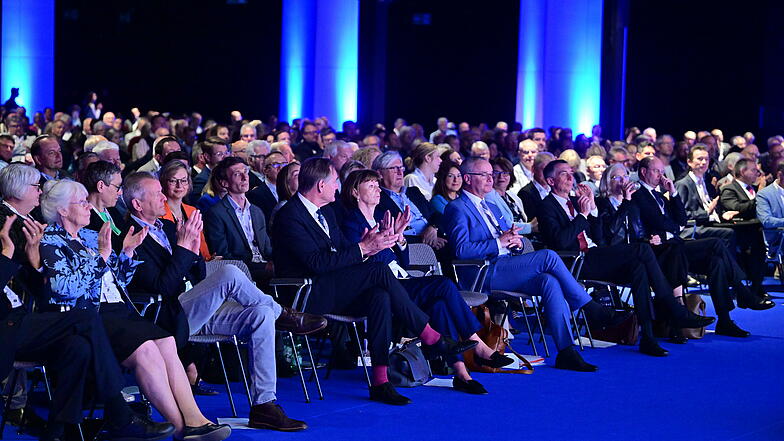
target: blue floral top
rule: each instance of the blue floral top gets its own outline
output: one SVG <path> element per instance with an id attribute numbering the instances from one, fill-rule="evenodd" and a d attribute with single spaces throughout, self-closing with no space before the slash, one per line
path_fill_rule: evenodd
<path id="1" fill-rule="evenodd" d="M 136 261 L 122 253 L 118 256 L 113 250 L 107 264 L 98 252 L 98 232 L 84 228 L 78 232 L 79 241 L 73 238 L 57 223 L 46 228 L 40 247 L 40 252 L 47 284 L 49 304 L 64 305 L 74 307 L 85 306 L 86 301 L 96 306 L 100 303 L 101 291 L 104 274 L 109 271 L 113 273 L 120 292 L 124 292 L 126 287 L 130 282 L 140 261 Z"/>

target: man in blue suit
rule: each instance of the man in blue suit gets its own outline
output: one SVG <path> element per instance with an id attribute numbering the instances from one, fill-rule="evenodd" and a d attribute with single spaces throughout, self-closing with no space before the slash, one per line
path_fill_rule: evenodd
<path id="1" fill-rule="evenodd" d="M 518 232 L 493 204 L 485 201 L 484 195 L 493 190 L 493 169 L 489 162 L 480 158 L 469 158 L 460 166 L 463 177 L 463 192 L 458 198 L 447 205 L 443 218 L 444 228 L 456 259 L 488 259 L 491 263 L 484 289 L 503 290 L 529 293 L 542 297 L 545 313 L 558 350 L 555 366 L 559 368 L 588 372 L 595 371 L 597 367 L 584 361 L 575 347 L 570 329 L 570 312 L 583 307 L 594 323 L 607 324 L 621 320 L 620 316 L 596 303 L 577 282 L 555 252 L 546 249 L 517 256 L 517 252 L 522 246 L 522 239 Z"/>
<path id="2" fill-rule="evenodd" d="M 760 190 L 757 194 L 756 201 L 756 210 L 757 216 L 763 227 L 766 240 L 769 248 L 774 249 L 778 249 L 783 236 L 781 231 L 772 230 L 777 228 L 784 227 L 784 163 L 779 163 L 776 172 L 777 179 L 771 184 Z"/>

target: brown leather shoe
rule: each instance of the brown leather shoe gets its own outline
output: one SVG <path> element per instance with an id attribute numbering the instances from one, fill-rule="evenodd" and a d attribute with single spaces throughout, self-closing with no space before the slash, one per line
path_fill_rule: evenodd
<path id="1" fill-rule="evenodd" d="M 252 406 L 250 412 L 248 426 L 252 428 L 259 428 L 282 431 L 300 431 L 308 428 L 307 424 L 303 421 L 292 419 L 287 416 L 280 405 L 278 405 L 274 400 L 266 403 Z"/>
<path id="2" fill-rule="evenodd" d="M 327 320 L 321 316 L 305 313 L 297 312 L 288 307 L 284 307 L 276 322 L 276 329 L 301 335 L 307 335 L 324 329 L 327 325 Z"/>

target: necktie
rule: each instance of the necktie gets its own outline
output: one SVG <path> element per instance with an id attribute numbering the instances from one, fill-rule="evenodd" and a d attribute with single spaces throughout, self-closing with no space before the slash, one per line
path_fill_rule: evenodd
<path id="1" fill-rule="evenodd" d="M 480 203 L 481 208 L 482 207 L 485 217 L 488 219 L 495 229 L 499 236 L 503 235 L 503 231 L 502 231 L 498 222 L 489 207 L 483 199 Z"/>
<path id="2" fill-rule="evenodd" d="M 320 224 L 322 228 L 329 237 L 329 228 L 325 218 L 322 213 L 320 209 L 316 211 L 316 212 L 319 224 Z"/>
<path id="3" fill-rule="evenodd" d="M 588 250 L 588 244 L 586 236 L 584 231 L 581 231 L 577 236 L 579 244 L 580 250 L 584 252 Z M 575 216 L 575 210 L 571 200 L 567 198 L 566 204 L 570 214 L 574 218 Z"/>
<path id="4" fill-rule="evenodd" d="M 755 193 L 753 186 L 747 184 L 746 189 L 751 196 L 754 197 Z"/>
<path id="5" fill-rule="evenodd" d="M 652 193 L 658 205 L 659 205 L 660 209 L 664 210 L 664 208 L 665 204 L 664 199 L 661 193 L 653 189 Z"/>

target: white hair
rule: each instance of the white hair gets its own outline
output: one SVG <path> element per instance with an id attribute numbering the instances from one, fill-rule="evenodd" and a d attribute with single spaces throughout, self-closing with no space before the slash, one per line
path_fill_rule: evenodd
<path id="1" fill-rule="evenodd" d="M 31 185 L 35 185 L 39 182 L 41 175 L 39 171 L 33 167 L 19 163 L 13 163 L 0 170 L 0 196 L 4 199 L 22 199 L 25 195 Z"/>
<path id="2" fill-rule="evenodd" d="M 255 148 L 258 147 L 262 148 L 263 156 L 269 154 L 271 148 L 269 143 L 267 141 L 258 139 L 253 141 L 247 144 L 246 151 L 250 154 L 255 154 Z"/>
<path id="3" fill-rule="evenodd" d="M 481 141 L 477 141 L 473 143 L 471 147 L 471 151 L 472 155 L 473 155 L 477 154 L 474 152 L 485 151 L 489 152 L 489 148 L 487 144 L 485 142 Z"/>
<path id="4" fill-rule="evenodd" d="M 106 137 L 99 135 L 91 135 L 86 138 L 83 148 L 84 152 L 92 152 L 95 146 L 102 141 L 107 141 Z"/>
<path id="5" fill-rule="evenodd" d="M 119 146 L 115 143 L 107 140 L 104 140 L 99 142 L 93 147 L 92 152 L 100 155 L 103 152 L 109 150 L 119 150 Z"/>
<path id="6" fill-rule="evenodd" d="M 46 182 L 41 196 L 40 205 L 43 217 L 48 224 L 61 223 L 61 218 L 59 210 L 68 206 L 75 197 L 87 197 L 88 193 L 84 186 L 78 182 L 67 179 L 61 180 L 51 180 Z"/>

